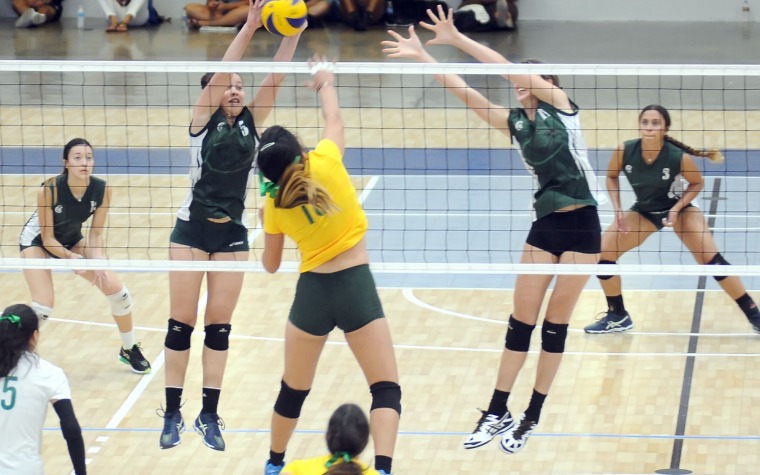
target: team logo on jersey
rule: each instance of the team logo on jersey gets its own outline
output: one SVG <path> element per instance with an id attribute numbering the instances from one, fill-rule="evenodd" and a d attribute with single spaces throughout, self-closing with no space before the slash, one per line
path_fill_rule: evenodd
<path id="1" fill-rule="evenodd" d="M 630 165 L 626 165 L 625 168 L 625 172 L 627 173 L 631 173 L 632 171 L 632 166 Z"/>
<path id="2" fill-rule="evenodd" d="M 226 123 L 224 122 L 219 122 L 216 127 L 218 132 L 221 132 L 224 128 L 226 125 Z"/>
<path id="3" fill-rule="evenodd" d="M 95 211 L 97 207 L 97 202 L 95 201 L 91 201 L 91 205 L 90 212 L 91 213 Z"/>
<path id="4" fill-rule="evenodd" d="M 55 212 L 55 213 L 59 214 L 63 212 L 63 208 L 60 204 L 56 206 L 54 210 Z"/>
<path id="5" fill-rule="evenodd" d="M 248 136 L 249 134 L 249 130 L 247 126 L 245 125 L 243 120 L 240 120 L 238 123 L 240 129 L 243 136 Z"/>
<path id="6" fill-rule="evenodd" d="M 524 126 L 524 124 L 522 120 L 515 122 L 515 128 L 518 132 L 519 131 L 523 130 Z"/>

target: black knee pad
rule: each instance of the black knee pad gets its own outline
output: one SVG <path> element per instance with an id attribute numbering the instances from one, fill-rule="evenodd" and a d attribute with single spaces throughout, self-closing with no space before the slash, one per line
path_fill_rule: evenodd
<path id="1" fill-rule="evenodd" d="M 728 261 L 724 259 L 722 255 L 718 252 L 706 265 L 731 265 Z M 712 277 L 719 282 L 725 279 L 728 276 L 720 276 L 716 275 Z"/>
<path id="2" fill-rule="evenodd" d="M 544 321 L 542 328 L 542 348 L 545 352 L 552 353 L 563 353 L 568 330 L 568 324 L 558 324 L 547 321 Z"/>
<path id="3" fill-rule="evenodd" d="M 505 341 L 505 347 L 510 350 L 520 352 L 525 352 L 529 351 L 530 342 L 532 333 L 536 325 L 529 325 L 518 320 L 512 315 L 510 315 Z"/>
<path id="4" fill-rule="evenodd" d="M 613 265 L 617 264 L 616 261 L 602 260 L 600 260 L 599 263 L 601 265 Z M 597 278 L 601 280 L 607 280 L 613 277 L 613 275 L 597 275 Z"/>
<path id="5" fill-rule="evenodd" d="M 229 338 L 231 331 L 231 324 L 211 324 L 204 327 L 205 331 L 204 345 L 210 349 L 217 351 L 226 351 L 229 347 Z"/>
<path id="6" fill-rule="evenodd" d="M 165 347 L 175 351 L 185 351 L 190 349 L 191 345 L 191 337 L 194 327 L 170 318 L 168 321 L 168 330 L 165 339 Z"/>
<path id="7" fill-rule="evenodd" d="M 371 410 L 382 408 L 389 408 L 395 410 L 400 416 L 401 412 L 401 388 L 397 383 L 386 381 L 381 381 L 370 385 L 370 391 L 372 398 Z"/>
<path id="8" fill-rule="evenodd" d="M 299 418 L 302 407 L 306 398 L 311 390 L 296 390 L 288 386 L 283 380 L 281 383 L 281 388 L 274 406 L 274 411 L 281 416 L 286 418 L 295 419 Z"/>

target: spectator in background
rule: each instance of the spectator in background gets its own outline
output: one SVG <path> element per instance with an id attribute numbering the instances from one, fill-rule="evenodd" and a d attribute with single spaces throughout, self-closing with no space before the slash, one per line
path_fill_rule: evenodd
<path id="1" fill-rule="evenodd" d="M 464 0 L 455 10 L 453 18 L 454 24 L 459 31 L 464 32 L 477 32 L 507 30 L 512 30 L 516 28 L 518 15 L 518 10 L 515 2 L 518 0 Z"/>
<path id="2" fill-rule="evenodd" d="M 239 26 L 245 23 L 248 14 L 249 6 L 248 1 L 230 0 L 207 0 L 205 4 L 195 3 L 190 3 L 185 6 L 185 10 L 188 20 L 188 26 L 195 29 L 205 26 Z"/>
<path id="3" fill-rule="evenodd" d="M 340 0 L 340 6 L 341 14 L 345 23 L 357 31 L 366 31 L 367 27 L 377 24 L 384 20 L 385 6 L 385 0 Z"/>
<path id="4" fill-rule="evenodd" d="M 149 17 L 148 0 L 98 0 L 109 22 L 106 32 L 126 32 L 129 26 L 144 26 L 148 21 Z"/>
<path id="5" fill-rule="evenodd" d="M 37 26 L 49 22 L 57 21 L 60 17 L 62 12 L 62 0 L 12 0 L 12 6 L 14 10 L 19 17 L 15 23 L 15 28 L 23 28 Z"/>

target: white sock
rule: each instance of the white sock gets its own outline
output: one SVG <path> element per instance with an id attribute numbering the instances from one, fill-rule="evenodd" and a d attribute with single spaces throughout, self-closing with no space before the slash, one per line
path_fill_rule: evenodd
<path id="1" fill-rule="evenodd" d="M 130 332 L 120 333 L 120 335 L 122 342 L 122 346 L 124 349 L 131 350 L 136 343 L 135 335 L 133 330 L 128 331 Z"/>

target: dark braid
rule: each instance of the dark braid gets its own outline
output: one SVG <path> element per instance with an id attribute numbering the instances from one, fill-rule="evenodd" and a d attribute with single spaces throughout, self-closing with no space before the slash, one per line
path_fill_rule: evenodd
<path id="1" fill-rule="evenodd" d="M 720 163 L 724 161 L 724 156 L 719 150 L 715 149 L 700 150 L 686 145 L 666 134 L 664 137 L 665 141 L 670 143 L 681 149 L 689 155 L 706 158 L 716 163 Z M 639 122 L 645 112 L 652 110 L 657 112 L 662 116 L 667 130 L 671 125 L 671 118 L 667 109 L 660 105 L 656 104 L 651 104 L 642 109 L 639 115 Z"/>

